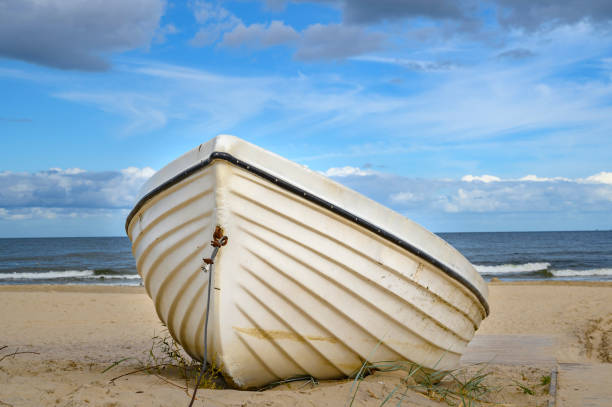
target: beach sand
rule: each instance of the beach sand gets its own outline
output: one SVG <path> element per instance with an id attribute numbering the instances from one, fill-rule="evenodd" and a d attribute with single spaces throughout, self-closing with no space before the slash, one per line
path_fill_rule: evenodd
<path id="1" fill-rule="evenodd" d="M 110 379 L 133 370 L 145 361 L 155 335 L 163 334 L 164 329 L 156 315 L 151 301 L 141 287 L 70 286 L 0 286 L 0 349 L 0 381 L 0 406 L 187 406 L 190 398 L 182 388 L 184 381 L 174 373 L 157 376 L 145 373 L 132 374 L 109 383 Z M 528 406 L 548 406 L 549 400 L 559 406 L 581 405 L 586 396 L 594 406 L 610 405 L 611 391 L 601 384 L 612 383 L 612 283 L 501 282 L 490 284 L 491 315 L 484 321 L 464 358 L 464 364 L 487 362 L 484 366 L 467 366 L 467 374 L 474 375 L 481 369 L 491 373 L 485 380 L 494 391 L 488 397 L 503 405 Z M 320 383 L 296 382 L 261 392 L 199 389 L 196 405 L 219 406 L 344 406 L 350 398 L 352 380 L 341 380 Z M 379 406 L 400 381 L 400 373 L 379 373 L 367 377 L 361 384 L 355 396 L 354 406 Z M 402 391 L 395 392 L 394 397 L 404 393 L 404 406 L 442 406 L 447 404 L 412 390 Z M 552 372 L 554 395 L 548 395 L 549 385 L 540 382 Z M 131 358 L 104 373 L 111 364 L 125 358 Z M 535 393 L 529 395 L 521 385 Z M 25 353 L 7 356 L 16 351 Z"/>

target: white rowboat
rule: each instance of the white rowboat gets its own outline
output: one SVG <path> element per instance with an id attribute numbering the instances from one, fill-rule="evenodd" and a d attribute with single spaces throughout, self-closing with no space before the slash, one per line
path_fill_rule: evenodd
<path id="1" fill-rule="evenodd" d="M 212 256 L 210 242 L 216 226 L 220 225 L 230 240 L 215 259 L 208 330 L 207 358 L 223 368 L 224 375 L 240 388 L 260 386 L 277 380 L 304 375 L 325 379 L 345 377 L 359 368 L 364 360 L 408 360 L 428 368 L 447 369 L 455 367 L 488 310 L 486 284 L 468 260 L 440 238 L 397 213 L 313 171 L 232 136 L 221 135 L 193 149 L 157 172 L 143 188 L 138 202 L 125 221 L 137 267 L 158 314 L 171 333 L 191 356 L 202 361 L 204 349 L 204 326 L 208 287 L 208 272 L 202 270 L 203 258 Z"/>

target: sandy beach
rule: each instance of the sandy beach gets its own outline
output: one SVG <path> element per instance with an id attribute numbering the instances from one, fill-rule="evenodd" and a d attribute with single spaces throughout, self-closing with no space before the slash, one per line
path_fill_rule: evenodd
<path id="1" fill-rule="evenodd" d="M 154 336 L 163 334 L 164 329 L 156 315 L 151 301 L 141 287 L 65 286 L 22 285 L 0 287 L 0 406 L 169 406 L 187 406 L 189 399 L 180 377 L 142 373 L 129 375 L 110 383 L 110 379 L 138 368 L 146 360 Z M 598 385 L 612 382 L 612 283 L 529 282 L 511 283 L 490 283 L 491 315 L 483 323 L 463 360 L 468 375 L 482 369 L 491 374 L 485 379 L 494 390 L 488 399 L 504 405 L 529 406 L 564 406 L 581 405 L 581 400 L 588 395 L 592 403 L 604 402 L 610 390 Z M 341 406 L 351 399 L 351 380 L 318 383 L 296 382 L 260 392 L 223 389 L 201 389 L 196 405 L 219 406 Z M 378 372 L 366 378 L 358 388 L 353 406 L 379 406 L 399 382 L 402 374 Z M 411 390 L 405 392 L 403 406 L 435 406 L 448 404 Z M 125 358 L 132 358 L 105 372 L 111 364 Z M 545 381 L 551 375 L 552 386 Z M 470 366 L 484 361 L 486 365 Z M 35 352 L 10 355 L 15 352 Z"/>

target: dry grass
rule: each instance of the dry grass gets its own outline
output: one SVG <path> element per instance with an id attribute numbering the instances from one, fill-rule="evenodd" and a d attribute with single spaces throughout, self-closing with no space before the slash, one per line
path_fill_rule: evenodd
<path id="1" fill-rule="evenodd" d="M 349 407 L 353 405 L 360 383 L 364 377 L 376 370 L 385 372 L 398 371 L 405 372 L 400 381 L 387 395 L 382 401 L 380 406 L 391 405 L 401 406 L 410 392 L 418 392 L 435 401 L 442 401 L 451 406 L 471 407 L 493 404 L 489 397 L 493 393 L 499 391 L 498 387 L 487 384 L 486 380 L 491 373 L 486 370 L 486 365 L 481 366 L 474 372 L 465 368 L 461 368 L 453 370 L 443 370 L 427 369 L 418 364 L 405 361 L 396 361 L 384 362 L 364 363 L 359 371 L 355 373 L 350 395 L 346 403 Z"/>
<path id="2" fill-rule="evenodd" d="M 106 372 L 126 361 L 135 361 L 138 368 L 123 374 L 113 377 L 110 382 L 129 375 L 139 373 L 145 373 L 154 375 L 169 384 L 182 389 L 188 393 L 189 388 L 194 388 L 202 367 L 201 363 L 188 356 L 181 347 L 166 331 L 163 335 L 155 335 L 152 339 L 152 344 L 145 360 L 141 360 L 133 357 L 127 357 L 114 362 L 101 373 Z M 214 389 L 226 387 L 225 382 L 221 375 L 221 366 L 217 366 L 213 360 L 207 367 L 198 388 Z"/>

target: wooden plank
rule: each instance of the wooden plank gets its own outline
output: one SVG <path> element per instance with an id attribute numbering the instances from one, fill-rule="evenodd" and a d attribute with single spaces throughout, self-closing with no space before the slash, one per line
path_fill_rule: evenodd
<path id="1" fill-rule="evenodd" d="M 507 365 L 523 365 L 543 367 L 552 367 L 556 365 L 555 346 L 555 338 L 550 336 L 530 335 L 477 335 L 470 343 L 461 360 L 461 365 L 468 365 L 478 363 L 485 363 Z"/>
<path id="2" fill-rule="evenodd" d="M 558 370 L 558 385 L 556 401 L 556 407 L 573 407 L 577 406 L 586 407 L 610 407 L 612 404 L 612 364 L 584 364 L 560 363 Z"/>
<path id="3" fill-rule="evenodd" d="M 551 379 L 549 387 L 549 394 L 550 398 L 548 403 L 548 407 L 555 407 L 556 403 L 557 384 L 558 382 L 558 368 L 556 367 L 552 370 L 551 375 Z"/>

